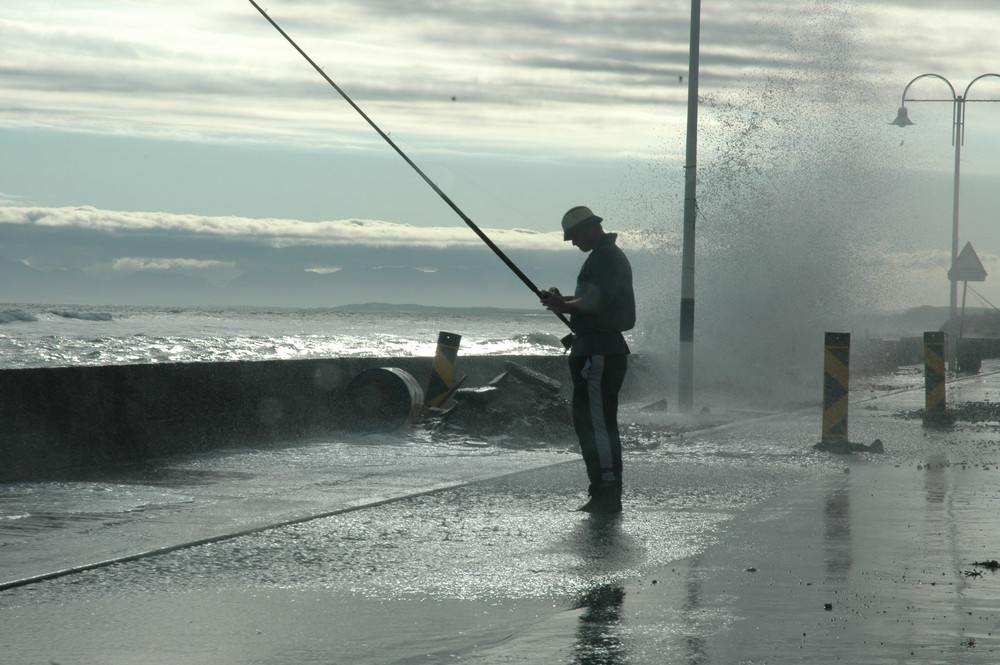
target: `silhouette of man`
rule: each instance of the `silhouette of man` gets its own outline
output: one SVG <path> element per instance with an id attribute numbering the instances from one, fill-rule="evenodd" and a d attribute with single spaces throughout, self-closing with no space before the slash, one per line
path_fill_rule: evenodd
<path id="1" fill-rule="evenodd" d="M 622 333 L 635 325 L 635 303 L 630 262 L 616 244 L 617 234 L 603 231 L 602 219 L 585 206 L 578 206 L 569 210 L 562 219 L 564 239 L 589 254 L 580 271 L 573 296 L 562 296 L 556 288 L 541 293 L 541 303 L 551 311 L 569 315 L 572 334 L 569 367 L 573 383 L 572 409 L 573 421 L 590 483 L 588 489 L 589 499 L 579 510 L 591 513 L 612 514 L 622 511 L 622 464 L 621 443 L 618 426 L 618 396 L 627 371 L 627 357 L 630 351 Z"/>

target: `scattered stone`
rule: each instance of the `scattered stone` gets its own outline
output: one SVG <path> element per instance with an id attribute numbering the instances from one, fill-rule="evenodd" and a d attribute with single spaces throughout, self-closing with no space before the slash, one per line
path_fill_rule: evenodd
<path id="1" fill-rule="evenodd" d="M 639 409 L 645 412 L 666 412 L 668 409 L 668 400 L 665 398 L 652 403 L 643 406 Z"/>
<path id="2" fill-rule="evenodd" d="M 870 445 L 855 443 L 844 441 L 822 441 L 814 445 L 814 449 L 821 452 L 828 452 L 836 454 L 851 454 L 856 452 L 885 453 L 884 446 L 881 439 L 877 439 Z"/>
<path id="3" fill-rule="evenodd" d="M 965 402 L 949 404 L 946 413 L 941 415 L 933 414 L 927 415 L 923 409 L 896 412 L 895 416 L 906 419 L 922 419 L 933 424 L 950 425 L 957 421 L 973 423 L 986 423 L 1000 421 L 1000 403 L 988 401 L 980 402 Z"/>
<path id="4" fill-rule="evenodd" d="M 824 606 L 824 610 L 827 611 L 832 611 L 833 607 L 833 603 L 825 603 Z"/>

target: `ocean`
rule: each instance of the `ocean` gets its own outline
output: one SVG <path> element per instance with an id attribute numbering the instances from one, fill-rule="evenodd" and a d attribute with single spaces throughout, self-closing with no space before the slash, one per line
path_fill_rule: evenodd
<path id="1" fill-rule="evenodd" d="M 102 305 L 0 304 L 0 368 L 58 367 L 63 366 L 288 359 L 324 357 L 433 357 L 440 331 L 461 335 L 461 355 L 557 355 L 563 352 L 559 339 L 566 333 L 565 326 L 549 312 L 484 308 L 431 308 L 415 306 L 363 305 L 316 309 L 260 307 L 167 307 Z"/>

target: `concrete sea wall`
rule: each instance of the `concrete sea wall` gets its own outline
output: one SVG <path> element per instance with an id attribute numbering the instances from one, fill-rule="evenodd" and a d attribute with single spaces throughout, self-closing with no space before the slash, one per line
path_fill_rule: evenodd
<path id="1" fill-rule="evenodd" d="M 227 446 L 255 446 L 324 436 L 350 428 L 354 414 L 347 398 L 352 380 L 366 370 L 391 366 L 408 372 L 419 386 L 426 387 L 434 361 L 431 357 L 398 358 L 343 358 L 18 369 L 0 370 L 0 482 L 29 480 L 60 475 L 71 470 L 102 467 Z M 563 398 L 570 390 L 566 356 L 558 355 L 532 356 L 458 356 L 454 378 L 468 377 L 463 387 L 483 386 L 504 371 L 504 362 L 515 361 L 561 382 Z M 923 364 L 922 339 L 909 338 L 897 341 L 867 341 L 852 348 L 852 372 L 875 374 L 893 371 L 899 365 Z M 638 395 L 651 401 L 665 397 L 669 372 L 649 357 L 633 356 L 622 398 Z M 1000 340 L 966 340 L 963 346 L 973 358 L 965 363 L 978 366 L 978 358 L 1000 357 Z M 817 375 L 821 377 L 821 362 L 817 356 Z"/>
<path id="2" fill-rule="evenodd" d="M 408 371 L 420 386 L 427 386 L 433 358 L 339 358 L 238 362 L 157 364 L 0 370 L 0 481 L 29 480 L 58 474 L 70 469 L 106 466 L 232 445 L 258 445 L 321 436 L 346 428 L 351 415 L 345 403 L 345 391 L 359 373 L 372 368 L 393 367 Z M 569 379 L 565 356 L 491 357 L 460 357 L 456 365 L 456 379 L 467 374 L 466 388 L 485 384 L 504 371 L 504 361 L 515 360 L 564 383 L 564 393 Z"/>

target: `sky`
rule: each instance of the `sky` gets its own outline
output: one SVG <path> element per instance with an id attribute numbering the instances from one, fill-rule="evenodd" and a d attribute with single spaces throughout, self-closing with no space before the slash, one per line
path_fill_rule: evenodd
<path id="1" fill-rule="evenodd" d="M 177 271 L 222 283 L 255 268 L 335 273 L 349 266 L 409 265 L 430 271 L 459 262 L 497 262 L 456 215 L 246 0 L 50 0 L 0 6 L 0 256 L 46 271 L 76 269 L 103 280 L 140 270 Z M 952 101 L 908 101 L 912 128 L 890 126 L 907 82 L 924 73 L 939 73 L 961 94 L 975 77 L 1000 70 L 1000 54 L 994 45 L 1000 10 L 995 0 L 903 1 L 703 0 L 701 19 L 699 134 L 699 288 L 745 300 L 781 298 L 809 304 L 830 280 L 851 297 L 828 305 L 887 308 L 947 304 L 955 151 L 950 141 Z M 445 193 L 501 247 L 540 265 L 574 266 L 582 259 L 557 233 L 565 209 L 589 204 L 648 269 L 640 277 L 653 305 L 675 309 L 678 243 L 682 230 L 690 2 L 665 0 L 517 0 L 501 3 L 473 0 L 269 0 L 263 8 Z M 962 159 L 961 245 L 970 240 L 991 277 L 974 287 L 988 302 L 1000 304 L 1000 226 L 995 221 L 1000 161 L 1000 105 L 968 103 Z M 479 283 L 459 304 L 510 305 L 509 289 Z M 924 78 L 910 89 L 910 99 L 953 99 L 944 81 Z M 1000 77 L 986 77 L 969 88 L 968 99 L 1000 99 Z"/>

